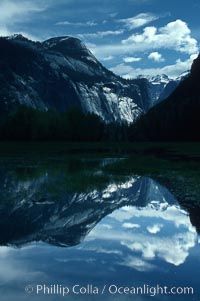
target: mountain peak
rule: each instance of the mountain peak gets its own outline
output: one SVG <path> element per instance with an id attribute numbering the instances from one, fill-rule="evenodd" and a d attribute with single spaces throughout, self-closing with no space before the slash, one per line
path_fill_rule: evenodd
<path id="1" fill-rule="evenodd" d="M 69 56 L 83 58 L 91 58 L 91 60 L 95 63 L 97 63 L 96 59 L 93 55 L 87 48 L 83 42 L 80 39 L 69 36 L 62 36 L 58 37 L 50 38 L 42 43 L 44 47 L 48 50 L 59 52 L 63 54 L 65 56 Z"/>
<path id="2" fill-rule="evenodd" d="M 70 107 L 77 106 L 85 113 L 89 112 L 97 115 L 107 123 L 112 122 L 134 122 L 149 106 L 149 99 L 147 83 L 139 80 L 130 82 L 112 73 L 101 64 L 86 47 L 84 43 L 77 38 L 68 36 L 54 37 L 43 42 L 33 42 L 25 38 L 21 35 L 16 35 L 9 38 L 4 38 L 0 39 L 0 63 L 5 67 L 0 70 L 1 83 L 3 88 L 0 91 L 0 99 L 2 99 L 0 106 L 0 112 L 9 113 L 16 109 L 19 105 L 23 105 L 45 111 L 51 108 L 53 108 L 60 112 L 66 112 Z"/>
<path id="3" fill-rule="evenodd" d="M 49 39 L 44 41 L 43 44 L 46 48 L 51 49 L 55 49 L 55 47 L 61 47 L 65 48 L 69 50 L 76 50 L 78 49 L 84 51 L 88 51 L 87 47 L 85 45 L 80 39 L 69 36 L 59 36 L 61 37 L 57 37 L 51 38 Z"/>
<path id="4" fill-rule="evenodd" d="M 165 74 L 158 74 L 160 75 L 152 76 L 149 80 L 151 81 L 149 82 L 156 83 L 161 83 L 159 82 L 167 84 L 171 79 L 172 78 L 170 78 Z"/>
<path id="5" fill-rule="evenodd" d="M 31 41 L 31 40 L 21 34 L 14 34 L 5 38 L 9 39 L 7 40 L 13 40 L 23 42 L 27 42 Z"/>
<path id="6" fill-rule="evenodd" d="M 181 73 L 176 79 L 177 81 L 181 81 L 188 77 L 190 74 L 190 70 L 186 70 L 186 71 Z"/>
<path id="7" fill-rule="evenodd" d="M 82 43 L 84 45 L 78 38 L 76 38 L 69 36 L 58 36 L 60 37 L 55 37 L 48 39 L 43 42 L 43 46 L 44 45 L 50 48 L 61 43 L 67 45 L 68 45 L 69 48 L 70 46 L 74 48 L 76 45 L 76 47 L 80 44 Z"/>

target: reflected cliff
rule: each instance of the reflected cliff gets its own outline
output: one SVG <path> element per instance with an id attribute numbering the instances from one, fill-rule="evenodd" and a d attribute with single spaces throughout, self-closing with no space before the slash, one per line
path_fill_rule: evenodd
<path id="1" fill-rule="evenodd" d="M 149 285 L 174 286 L 192 286 L 195 292 L 194 296 L 183 295 L 173 296 L 173 300 L 189 301 L 198 299 L 200 270 L 197 266 L 199 262 L 199 207 L 193 203 L 184 201 L 182 206 L 168 189 L 149 177 L 134 175 L 114 176 L 104 170 L 108 164 L 115 164 L 115 160 L 123 160 L 123 158 L 83 159 L 70 156 L 69 160 L 40 164 L 31 160 L 24 162 L 10 159 L 0 165 L 0 265 L 1 301 L 16 300 L 26 301 L 29 296 L 24 290 L 25 286 L 30 283 L 35 288 L 38 283 L 52 284 L 57 283 L 66 285 L 70 287 L 77 283 L 83 285 L 92 284 L 101 287 L 106 284 L 117 284 L 125 287 Z M 138 301 L 150 301 L 153 297 L 144 295 L 140 296 L 116 295 L 105 294 L 105 300 L 116 300 L 128 301 L 133 298 Z M 63 296 L 47 295 L 39 295 L 32 293 L 31 300 L 47 301 L 62 300 Z M 75 301 L 102 300 L 102 296 L 93 296 L 87 295 L 70 295 L 70 299 Z M 166 300 L 167 296 L 154 296 L 156 301 Z"/>
<path id="2" fill-rule="evenodd" d="M 26 243 L 34 241 L 41 241 L 60 246 L 71 246 L 79 244 L 103 218 L 111 214 L 112 219 L 117 216 L 121 216 L 117 223 L 122 222 L 122 217 L 126 218 L 123 224 L 116 224 L 117 228 L 125 229 L 129 231 L 134 228 L 140 232 L 141 228 L 135 221 L 139 215 L 141 220 L 146 222 L 146 226 L 147 232 L 145 237 L 141 236 L 134 237 L 134 241 L 148 240 L 148 235 L 163 232 L 163 221 L 172 222 L 178 227 L 185 225 L 190 226 L 194 225 L 199 231 L 199 208 L 189 207 L 185 209 L 181 209 L 173 195 L 164 187 L 155 181 L 147 177 L 132 176 L 116 180 L 104 174 L 102 169 L 105 165 L 113 163 L 115 159 L 108 158 L 101 160 L 91 160 L 85 161 L 75 160 L 70 160 L 66 165 L 55 168 L 30 166 L 22 167 L 16 167 L 12 169 L 1 169 L 0 174 L 1 183 L 0 188 L 1 197 L 0 208 L 0 245 L 7 245 L 13 244 L 19 246 Z M 147 246 L 141 245 L 138 241 L 137 249 L 145 254 L 149 252 L 155 254 L 149 245 Z M 126 217 L 131 215 L 133 221 L 129 221 Z M 81 190 L 81 184 L 84 184 L 85 190 Z M 189 211 L 191 221 L 186 217 Z M 151 219 L 156 219 L 153 223 Z M 155 241 L 154 245 L 159 243 Z"/>

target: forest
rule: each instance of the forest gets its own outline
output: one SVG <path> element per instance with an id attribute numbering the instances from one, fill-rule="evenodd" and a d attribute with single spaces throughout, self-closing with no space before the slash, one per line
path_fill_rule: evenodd
<path id="1" fill-rule="evenodd" d="M 111 123 L 107 123 L 98 116 L 93 113 L 85 113 L 78 107 L 74 106 L 67 111 L 62 113 L 52 109 L 46 111 L 42 111 L 25 106 L 20 106 L 13 112 L 4 116 L 0 123 L 0 140 L 7 140 L 42 141 L 51 141 L 88 142 L 99 142 L 103 141 L 118 142 L 151 141 L 199 141 L 200 139 L 198 108 L 195 112 L 193 108 L 198 106 L 194 98 L 195 105 L 191 105 L 192 101 L 190 101 L 189 106 L 187 102 L 179 111 L 179 106 L 171 102 L 162 103 L 150 110 L 147 114 L 141 115 L 136 122 L 131 124 L 115 122 Z"/>

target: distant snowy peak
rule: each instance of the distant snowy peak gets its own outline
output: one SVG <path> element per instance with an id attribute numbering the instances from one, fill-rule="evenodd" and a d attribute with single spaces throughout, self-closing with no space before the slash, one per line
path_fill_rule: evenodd
<path id="1" fill-rule="evenodd" d="M 181 81 L 188 77 L 190 74 L 190 70 L 188 70 L 184 72 L 179 75 L 176 79 L 176 81 Z"/>
<path id="2" fill-rule="evenodd" d="M 157 75 L 149 78 L 149 81 L 153 84 L 161 84 L 161 83 L 165 85 L 167 84 L 172 80 L 174 79 L 168 77 L 167 75 L 163 74 L 161 75 Z"/>
<path id="3" fill-rule="evenodd" d="M 159 102 L 169 97 L 175 90 L 178 86 L 184 79 L 190 75 L 190 71 L 188 70 L 179 75 L 178 77 L 174 79 L 170 79 L 168 83 L 165 84 L 163 89 L 160 94 L 159 99 L 158 97 L 157 102 Z"/>
<path id="4" fill-rule="evenodd" d="M 158 75 L 150 77 L 148 77 L 149 85 L 149 92 L 151 100 L 151 106 L 154 106 L 158 101 L 165 88 L 165 87 L 173 80 L 166 75 L 164 74 L 160 75 Z"/>
<path id="5" fill-rule="evenodd" d="M 165 74 L 159 74 L 154 76 L 148 75 L 140 75 L 136 77 L 140 79 L 143 78 L 147 79 L 150 82 L 161 82 L 166 83 L 170 81 L 171 80 L 173 79 L 171 78 L 170 78 Z"/>
<path id="6" fill-rule="evenodd" d="M 187 70 L 174 79 L 165 74 L 161 74 L 153 76 L 146 76 L 147 81 L 148 79 L 149 85 L 149 92 L 151 100 L 151 105 L 152 107 L 161 101 L 165 99 L 171 95 L 177 87 L 181 81 L 185 79 L 188 75 L 189 77 L 190 72 L 191 71 Z M 139 78 L 145 78 L 145 76 L 140 75 Z"/>

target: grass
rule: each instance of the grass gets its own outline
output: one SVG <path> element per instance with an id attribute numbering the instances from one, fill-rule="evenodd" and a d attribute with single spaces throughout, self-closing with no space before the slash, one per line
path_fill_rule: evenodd
<path id="1" fill-rule="evenodd" d="M 112 143 L 108 142 L 96 143 L 78 143 L 58 142 L 57 141 L 53 142 L 0 142 L 0 156 L 14 153 L 20 155 L 21 153 L 24 155 L 31 154 L 29 153 L 42 155 L 47 154 L 55 155 L 62 154 L 60 155 L 71 154 L 79 154 L 81 153 L 85 155 L 95 153 L 95 155 L 100 155 L 109 153 L 114 155 L 123 154 L 151 154 L 159 156 L 169 156 L 173 157 L 180 156 L 187 158 L 200 158 L 200 142 L 193 143 L 191 142 L 187 142 L 177 143 L 173 142 L 161 143 L 154 142 L 136 143 Z"/>
<path id="2" fill-rule="evenodd" d="M 195 202 L 200 204 L 200 161 L 198 161 L 199 155 L 196 151 L 195 156 L 189 152 L 188 148 L 183 157 L 183 153 L 180 153 L 180 156 L 178 155 L 180 150 L 178 148 L 178 151 L 174 152 L 172 156 L 166 156 L 165 155 L 163 159 L 159 154 L 158 158 L 157 154 L 153 155 L 145 155 L 137 154 L 131 155 L 125 160 L 112 165 L 106 167 L 107 172 L 112 174 L 116 174 L 125 175 L 134 174 L 151 177 L 167 187 L 175 196 L 181 203 L 188 202 Z M 176 156 L 176 159 L 173 158 Z"/>
<path id="3" fill-rule="evenodd" d="M 122 181 L 131 175 L 143 175 L 148 176 L 158 181 L 162 184 L 168 187 L 171 192 L 182 202 L 200 202 L 200 143 L 125 143 L 121 144 L 117 143 L 66 143 L 62 142 L 38 143 L 18 143 L 11 142 L 7 143 L 0 143 L 0 166 L 6 168 L 15 169 L 15 174 L 16 178 L 22 181 L 34 179 L 49 172 L 55 179 L 62 175 L 59 184 L 61 187 L 43 187 L 58 193 L 63 186 L 68 191 L 73 190 L 82 191 L 96 189 L 103 189 L 108 183 L 116 181 Z M 120 160 L 108 165 L 100 167 L 98 159 L 107 158 L 110 157 L 119 158 L 124 157 L 124 160 Z"/>

